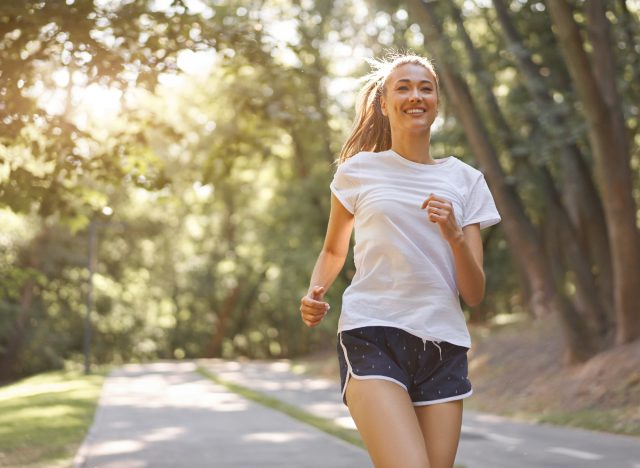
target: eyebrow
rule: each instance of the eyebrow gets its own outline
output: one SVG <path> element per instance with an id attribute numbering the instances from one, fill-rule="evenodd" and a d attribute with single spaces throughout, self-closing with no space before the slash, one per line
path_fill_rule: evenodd
<path id="1" fill-rule="evenodd" d="M 411 81 L 410 79 L 404 78 L 396 81 L 396 85 L 397 84 L 401 82 L 406 82 L 410 83 Z M 422 80 L 421 79 L 420 84 L 425 83 L 432 84 L 434 83 L 430 80 Z"/>

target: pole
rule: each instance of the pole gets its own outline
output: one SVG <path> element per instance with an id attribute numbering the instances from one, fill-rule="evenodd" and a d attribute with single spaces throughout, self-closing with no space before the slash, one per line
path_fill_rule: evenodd
<path id="1" fill-rule="evenodd" d="M 92 219 L 89 226 L 88 253 L 88 266 L 89 272 L 86 311 L 84 327 L 84 373 L 88 375 L 91 373 L 91 337 L 92 333 L 91 320 L 91 315 L 93 307 L 93 275 L 95 271 L 96 261 L 97 227 L 97 223 Z"/>

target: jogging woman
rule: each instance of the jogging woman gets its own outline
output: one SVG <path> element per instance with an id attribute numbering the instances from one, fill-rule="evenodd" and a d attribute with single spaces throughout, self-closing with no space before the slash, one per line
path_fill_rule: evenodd
<path id="1" fill-rule="evenodd" d="M 323 297 L 344 265 L 352 230 L 355 226 L 354 262 L 357 270 L 350 286 L 344 291 L 337 343 L 343 397 L 376 468 L 451 468 L 454 462 L 461 431 L 463 399 L 473 394 L 467 373 L 467 352 L 471 343 L 459 297 L 472 307 L 480 303 L 484 295 L 483 251 L 480 230 L 501 221 L 482 173 L 454 156 L 434 159 L 430 151 L 431 127 L 437 115 L 440 95 L 438 79 L 430 60 L 414 55 L 402 55 L 386 61 L 372 61 L 374 68 L 360 94 L 353 129 L 341 152 L 338 167 L 331 185 L 331 209 L 324 245 L 313 271 L 308 294 L 301 299 L 302 321 L 311 328 L 317 326 L 330 308 Z"/>

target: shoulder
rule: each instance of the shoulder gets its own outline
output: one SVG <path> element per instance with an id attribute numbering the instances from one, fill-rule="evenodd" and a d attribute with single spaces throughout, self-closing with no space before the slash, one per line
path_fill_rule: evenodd
<path id="1" fill-rule="evenodd" d="M 367 163 L 371 161 L 371 157 L 376 155 L 376 153 L 362 151 L 348 158 L 342 162 L 336 162 L 336 172 L 345 173 L 353 173 L 361 170 L 362 166 Z"/>
<path id="2" fill-rule="evenodd" d="M 484 176 L 480 170 L 465 162 L 459 158 L 455 156 L 450 156 L 453 160 L 451 165 L 454 176 L 460 180 L 472 185 Z"/>
<path id="3" fill-rule="evenodd" d="M 375 156 L 377 153 L 362 151 L 357 153 L 350 157 L 340 164 L 341 165 L 354 165 L 361 164 L 362 161 Z"/>
<path id="4" fill-rule="evenodd" d="M 470 164 L 464 161 L 460 158 L 452 154 L 453 163 L 452 165 L 457 168 L 457 170 L 467 174 L 476 175 L 474 176 L 482 175 L 481 171 Z"/>
<path id="5" fill-rule="evenodd" d="M 450 175 L 451 181 L 461 195 L 464 200 L 469 201 L 477 187 L 479 187 L 484 178 L 484 174 L 480 170 L 469 164 L 454 156 L 451 156 L 454 160 L 451 165 Z"/>

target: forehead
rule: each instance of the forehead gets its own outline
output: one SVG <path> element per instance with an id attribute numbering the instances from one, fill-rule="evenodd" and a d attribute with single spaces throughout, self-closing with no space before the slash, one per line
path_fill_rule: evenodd
<path id="1" fill-rule="evenodd" d="M 432 72 L 422 65 L 410 63 L 401 65 L 394 69 L 389 75 L 387 79 L 387 83 L 393 84 L 401 80 L 407 79 L 411 81 L 419 82 L 425 80 L 435 83 L 435 78 Z"/>

